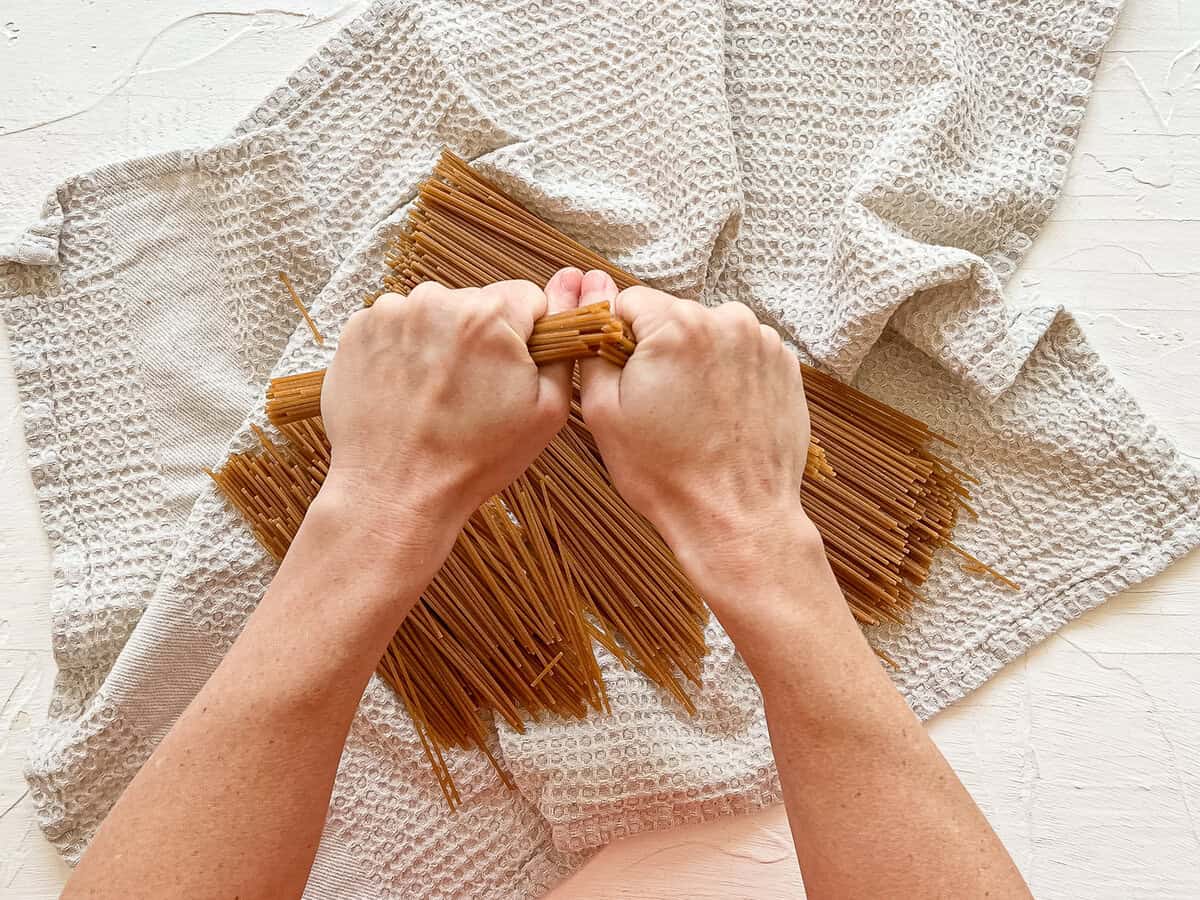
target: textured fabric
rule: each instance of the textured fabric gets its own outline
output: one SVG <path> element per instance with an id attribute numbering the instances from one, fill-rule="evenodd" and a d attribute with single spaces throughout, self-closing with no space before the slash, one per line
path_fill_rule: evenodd
<path id="1" fill-rule="evenodd" d="M 895 680 L 920 715 L 933 715 L 1085 608 L 1158 570 L 1199 541 L 1200 484 L 1095 358 L 1072 320 L 1056 308 L 1007 309 L 1001 286 L 1044 220 L 1059 190 L 1100 50 L 1118 10 L 1108 0 L 914 0 L 891 4 L 783 0 L 622 3 L 428 2 L 374 5 L 250 115 L 227 147 L 119 165 L 65 184 L 0 270 L 34 473 L 55 560 L 55 648 L 62 668 L 50 721 L 38 737 L 28 776 L 44 829 L 69 859 L 76 859 L 111 804 L 222 657 L 274 570 L 233 512 L 195 474 L 260 421 L 264 377 L 325 365 L 332 347 L 316 348 L 270 278 L 281 268 L 295 277 L 321 329 L 330 337 L 380 277 L 382 246 L 443 144 L 473 159 L 539 214 L 659 286 L 710 302 L 740 298 L 783 331 L 801 352 L 958 441 L 949 457 L 979 475 L 978 520 L 961 523 L 959 542 L 1024 585 L 1018 594 L 964 572 L 944 553 L 909 624 L 871 634 L 900 664 Z M 409 721 L 386 686 L 373 679 L 349 734 L 309 896 L 536 896 L 612 837 L 760 807 L 780 798 L 757 688 L 716 623 L 694 719 L 644 679 L 604 658 L 613 715 L 496 730 L 496 746 L 521 788 L 507 792 L 477 753 L 452 753 L 449 762 L 467 803 L 456 816 L 446 812 Z"/>
<path id="2" fill-rule="evenodd" d="M 273 294 L 274 273 L 285 263 L 303 289 L 314 290 L 328 278 L 329 266 L 319 247 L 319 226 L 297 170 L 269 130 L 201 153 L 176 153 L 107 167 L 69 181 L 46 203 L 58 265 L 47 268 L 0 264 L 0 289 L 20 391 L 33 480 L 53 553 L 52 640 L 59 671 L 37 754 L 54 760 L 66 783 L 50 778 L 40 812 L 42 827 L 70 859 L 74 857 L 154 745 L 143 735 L 109 743 L 94 740 L 87 721 L 108 716 L 113 706 L 95 695 L 150 599 L 204 477 L 196 462 L 218 458 L 260 390 L 292 328 L 285 307 L 256 302 Z"/>

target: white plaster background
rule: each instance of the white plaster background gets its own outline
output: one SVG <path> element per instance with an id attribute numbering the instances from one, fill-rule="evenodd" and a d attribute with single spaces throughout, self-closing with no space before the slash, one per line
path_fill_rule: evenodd
<path id="1" fill-rule="evenodd" d="M 1200 554 L 1194 554 L 1160 577 L 1126 592 L 1067 628 L 930 724 L 930 731 L 989 816 L 1040 898 L 1199 897 L 1200 882 Z M 1013 284 L 1013 292 L 1067 303 L 1120 379 L 1185 452 L 1200 463 L 1200 44 L 1200 4 L 1183 0 L 1130 0 L 1104 58 L 1065 195 Z M 127 0 L 119 5 L 83 0 L 5 0 L 0 6 L 0 235 L 29 223 L 59 178 L 110 160 L 216 140 L 363 3 L 279 0 L 272 10 L 241 0 Z M 21 773 L 28 736 L 43 713 L 53 675 L 47 623 L 48 553 L 32 497 L 6 336 L 0 337 L 0 897 L 33 900 L 57 896 L 66 871 L 36 829 Z M 781 811 L 773 813 L 619 842 L 560 890 L 563 896 L 630 898 L 795 897 L 799 878 Z"/>

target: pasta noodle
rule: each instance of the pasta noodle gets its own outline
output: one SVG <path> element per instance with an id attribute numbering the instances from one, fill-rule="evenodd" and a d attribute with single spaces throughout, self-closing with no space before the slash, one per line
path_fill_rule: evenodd
<path id="1" fill-rule="evenodd" d="M 483 713 L 499 716 L 517 731 L 546 715 L 580 717 L 609 707 L 594 645 L 602 646 L 622 665 L 642 672 L 693 713 L 687 683 L 699 684 L 708 611 L 658 533 L 617 494 L 582 418 L 577 395 L 567 425 L 520 477 L 472 514 L 445 563 L 397 632 L 377 670 L 406 705 L 449 806 L 461 803 L 447 760 L 447 749 L 475 747 L 486 755 L 507 785 L 512 780 L 489 750 Z M 925 425 L 811 367 L 803 371 L 813 434 L 802 492 L 804 508 L 821 533 L 832 567 L 854 616 L 862 623 L 899 622 L 919 597 L 936 551 L 944 546 L 965 557 L 967 569 L 1015 585 L 949 541 L 959 511 L 975 515 L 968 505 L 970 477 L 930 451 L 942 439 Z M 477 287 L 499 280 L 521 278 L 543 284 L 562 266 L 606 270 L 623 289 L 639 281 L 533 215 L 448 151 L 421 189 L 407 226 L 390 247 L 385 289 L 404 294 L 428 279 L 452 288 Z M 268 416 L 283 440 L 256 429 L 260 451 L 234 454 L 211 477 L 247 520 L 259 543 L 281 560 L 328 471 L 331 454 L 319 412 L 323 370 L 273 379 L 267 393 Z M 636 346 L 627 328 L 601 303 L 540 319 L 529 340 L 530 354 L 538 364 L 597 355 L 623 365 Z"/>

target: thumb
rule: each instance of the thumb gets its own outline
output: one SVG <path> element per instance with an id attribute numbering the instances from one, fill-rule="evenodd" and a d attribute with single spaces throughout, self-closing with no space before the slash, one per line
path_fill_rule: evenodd
<path id="1" fill-rule="evenodd" d="M 616 412 L 619 407 L 619 388 L 621 368 L 608 360 L 598 357 L 580 360 L 581 382 L 581 397 L 586 419 L 589 408 L 593 412 L 593 416 Z M 608 273 L 593 269 L 583 276 L 580 294 L 580 305 L 606 301 L 613 307 L 618 295 L 618 287 Z"/>
<path id="2" fill-rule="evenodd" d="M 571 362 L 564 360 L 539 367 L 539 377 L 538 402 L 556 410 L 569 406 L 572 389 L 571 380 L 573 366 Z M 546 286 L 547 314 L 552 314 L 575 308 L 579 305 L 583 275 L 578 268 L 564 268 L 555 273 Z"/>

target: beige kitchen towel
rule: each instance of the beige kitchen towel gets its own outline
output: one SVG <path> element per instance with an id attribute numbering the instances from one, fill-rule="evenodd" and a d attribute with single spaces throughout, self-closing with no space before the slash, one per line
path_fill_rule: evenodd
<path id="1" fill-rule="evenodd" d="M 117 166 L 119 190 L 90 175 L 69 182 L 0 272 L 38 490 L 55 554 L 55 637 L 63 685 L 30 764 L 30 782 L 47 834 L 74 859 L 131 776 L 221 658 L 274 571 L 237 518 L 195 474 L 247 439 L 266 372 L 293 373 L 328 361 L 302 326 L 288 338 L 279 330 L 296 319 L 270 277 L 277 268 L 291 271 L 330 338 L 380 275 L 382 248 L 443 143 L 472 158 L 541 215 L 655 284 L 711 303 L 740 298 L 788 335 L 801 353 L 954 436 L 961 446 L 950 455 L 981 476 L 980 519 L 960 526 L 960 541 L 1024 585 L 1016 594 L 941 561 L 909 625 L 872 634 L 901 663 L 896 681 L 922 716 L 955 700 L 1074 615 L 1164 566 L 1198 541 L 1199 483 L 1092 354 L 1074 322 L 1054 307 L 1009 310 L 1001 286 L 1044 220 L 1060 188 L 1099 54 L 1118 10 L 1105 0 L 842 2 L 464 3 L 376 3 L 247 118 L 229 146 Z M 611 837 L 758 807 L 780 796 L 756 688 L 716 623 L 695 719 L 639 676 L 607 664 L 614 714 L 497 731 L 497 746 L 521 788 L 508 793 L 475 752 L 453 753 L 450 764 L 468 802 L 457 816 L 445 811 L 408 719 L 381 682 L 369 686 L 341 762 L 311 896 L 535 896 Z M 199 396 L 188 383 L 212 354 Z M 245 253 L 223 252 L 224 234 Z"/>

